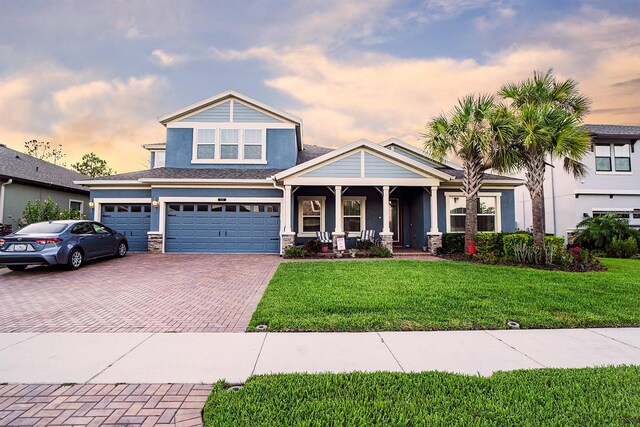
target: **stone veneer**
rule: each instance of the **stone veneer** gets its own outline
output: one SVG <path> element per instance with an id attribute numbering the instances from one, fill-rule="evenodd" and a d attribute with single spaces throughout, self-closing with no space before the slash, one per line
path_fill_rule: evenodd
<path id="1" fill-rule="evenodd" d="M 148 233 L 148 251 L 151 253 L 162 253 L 163 247 L 163 233 Z"/>
<path id="2" fill-rule="evenodd" d="M 442 233 L 427 233 L 428 245 L 428 251 L 432 254 L 436 254 L 437 249 L 442 247 Z"/>
<path id="3" fill-rule="evenodd" d="M 281 235 L 281 243 L 282 253 L 292 246 L 295 246 L 295 238 L 296 234 L 291 232 L 282 232 Z"/>
<path id="4" fill-rule="evenodd" d="M 393 233 L 380 233 L 379 235 L 381 240 L 381 244 L 382 246 L 387 248 L 388 249 L 393 253 Z"/>

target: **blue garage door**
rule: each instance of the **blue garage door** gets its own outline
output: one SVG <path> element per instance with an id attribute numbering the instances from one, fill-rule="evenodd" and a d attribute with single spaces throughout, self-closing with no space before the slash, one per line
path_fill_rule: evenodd
<path id="1" fill-rule="evenodd" d="M 125 235 L 128 241 L 130 251 L 148 251 L 147 237 L 147 233 L 150 229 L 151 207 L 149 204 L 104 204 L 102 207 L 101 222 L 105 225 Z"/>
<path id="2" fill-rule="evenodd" d="M 169 204 L 167 208 L 165 252 L 250 253 L 279 253 L 279 233 L 280 223 L 279 204 Z"/>

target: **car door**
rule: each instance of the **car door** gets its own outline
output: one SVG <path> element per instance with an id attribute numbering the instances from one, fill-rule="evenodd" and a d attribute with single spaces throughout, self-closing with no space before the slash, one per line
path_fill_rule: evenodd
<path id="1" fill-rule="evenodd" d="M 71 234 L 77 235 L 79 244 L 85 255 L 85 259 L 93 258 L 99 256 L 100 246 L 99 236 L 95 232 L 90 222 L 82 222 L 73 226 L 71 230 Z"/>
<path id="2" fill-rule="evenodd" d="M 92 225 L 94 231 L 98 237 L 99 249 L 99 254 L 96 256 L 101 256 L 112 255 L 116 253 L 117 248 L 118 244 L 118 240 L 113 231 L 108 228 L 101 223 L 93 222 Z"/>

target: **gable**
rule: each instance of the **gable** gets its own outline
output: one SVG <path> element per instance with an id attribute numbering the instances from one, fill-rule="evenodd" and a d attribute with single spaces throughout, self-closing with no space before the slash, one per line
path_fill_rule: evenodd
<path id="1" fill-rule="evenodd" d="M 193 115 L 184 118 L 179 120 L 183 122 L 185 121 L 192 122 L 230 122 L 231 101 L 227 101 L 222 103 L 201 111 Z"/>
<path id="2" fill-rule="evenodd" d="M 233 122 L 246 123 L 248 122 L 253 123 L 259 122 L 260 123 L 283 123 L 283 121 L 276 118 L 270 115 L 249 106 L 239 102 L 234 102 L 233 115 Z"/>
<path id="3" fill-rule="evenodd" d="M 410 158 L 418 162 L 434 168 L 440 167 L 440 165 L 434 162 L 430 161 L 426 158 L 422 156 L 417 155 L 409 151 L 395 145 L 392 145 L 390 148 L 396 153 L 397 153 Z"/>
<path id="4" fill-rule="evenodd" d="M 360 152 L 358 152 L 348 156 L 301 175 L 303 177 L 352 177 L 357 178 L 361 177 L 361 156 Z"/>
<path id="5" fill-rule="evenodd" d="M 365 161 L 364 174 L 365 178 L 422 178 L 423 176 L 405 167 L 369 153 L 365 153 L 364 159 Z"/>

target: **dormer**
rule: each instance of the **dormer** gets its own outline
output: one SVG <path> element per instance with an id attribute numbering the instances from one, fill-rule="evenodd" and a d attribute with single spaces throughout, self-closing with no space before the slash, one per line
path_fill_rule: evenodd
<path id="1" fill-rule="evenodd" d="M 285 169 L 295 165 L 298 152 L 302 150 L 302 121 L 295 116 L 234 91 L 227 91 L 160 117 L 159 121 L 167 128 L 165 166 L 179 168 L 258 168 Z"/>

